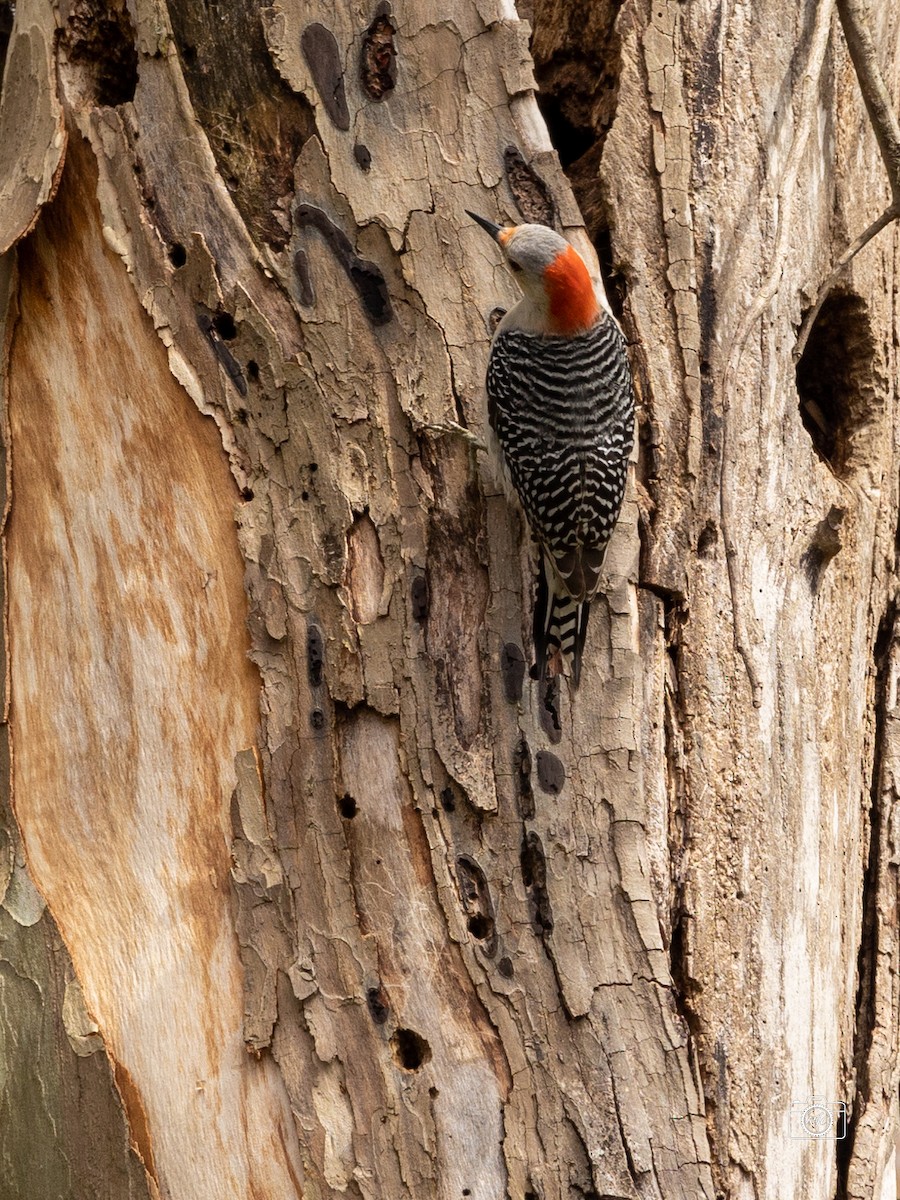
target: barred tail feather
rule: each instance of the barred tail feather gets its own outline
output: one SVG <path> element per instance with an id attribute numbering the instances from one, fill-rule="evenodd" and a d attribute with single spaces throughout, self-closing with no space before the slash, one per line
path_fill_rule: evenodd
<path id="1" fill-rule="evenodd" d="M 546 560 L 542 554 L 539 571 L 534 611 L 533 632 L 537 664 L 541 680 L 546 679 L 549 655 L 557 647 L 564 658 L 571 660 L 574 687 L 579 683 L 590 608 L 589 600 L 579 601 L 559 592 L 554 586 L 554 577 L 548 573 Z"/>

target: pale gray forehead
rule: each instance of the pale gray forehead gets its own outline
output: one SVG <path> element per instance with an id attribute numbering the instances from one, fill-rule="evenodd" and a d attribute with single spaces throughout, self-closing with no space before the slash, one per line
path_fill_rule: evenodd
<path id="1" fill-rule="evenodd" d="M 562 236 L 546 226 L 535 224 L 524 224 L 517 227 L 515 232 L 507 241 L 504 248 L 508 257 L 527 271 L 541 272 L 569 245 Z"/>

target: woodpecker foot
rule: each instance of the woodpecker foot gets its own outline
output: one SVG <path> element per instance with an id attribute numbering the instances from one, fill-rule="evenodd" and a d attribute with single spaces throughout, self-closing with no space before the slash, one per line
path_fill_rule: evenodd
<path id="1" fill-rule="evenodd" d="M 423 428 L 427 431 L 437 436 L 445 436 L 452 435 L 462 437 L 474 450 L 488 453 L 488 447 L 483 441 L 470 431 L 452 420 L 441 423 L 426 423 Z"/>

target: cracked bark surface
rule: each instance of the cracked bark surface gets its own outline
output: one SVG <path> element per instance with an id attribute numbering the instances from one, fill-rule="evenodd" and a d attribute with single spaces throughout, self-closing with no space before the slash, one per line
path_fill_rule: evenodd
<path id="1" fill-rule="evenodd" d="M 700 1061 L 716 1184 L 722 1194 L 779 1196 L 810 1189 L 821 1195 L 894 1195 L 897 1043 L 881 1038 L 877 1086 L 865 1081 L 866 961 L 877 962 L 877 1027 L 897 1028 L 891 950 L 872 954 L 876 906 L 870 892 L 897 897 L 885 831 L 894 819 L 890 794 L 873 788 L 875 732 L 886 719 L 876 693 L 878 630 L 896 595 L 896 239 L 888 232 L 855 260 L 802 377 L 805 386 L 825 379 L 831 409 L 810 438 L 812 397 L 797 389 L 791 357 L 795 332 L 837 253 L 883 207 L 887 185 L 839 27 L 828 5 L 806 5 L 790 16 L 768 4 L 729 10 L 710 4 L 625 5 L 618 21 L 623 63 L 616 120 L 606 140 L 601 171 L 617 263 L 627 282 L 626 328 L 639 343 L 646 380 L 646 475 L 651 509 L 640 583 L 665 596 L 670 654 L 666 729 L 671 858 L 659 867 L 672 892 L 672 965 Z M 793 1138 L 794 1106 L 812 1098 L 849 1105 L 851 1135 L 841 1143 Z M 898 64 L 887 52 L 900 13 L 890 4 L 870 13 L 882 67 L 896 92 Z M 877 884 L 872 882 L 870 807 L 879 833 Z"/>
<path id="2" fill-rule="evenodd" d="M 558 103 L 554 132 L 584 126 L 580 157 L 564 154 L 625 308 L 642 397 L 641 508 L 630 492 L 592 618 L 582 689 L 539 689 L 528 673 L 532 566 L 527 534 L 487 466 L 428 427 L 450 417 L 478 431 L 491 312 L 516 293 L 464 208 L 512 219 L 554 219 L 588 257 L 593 253 L 534 99 L 528 27 L 503 3 L 329 5 L 65 0 L 55 41 L 19 3 L 6 62 L 52 46 L 59 89 L 36 110 L 26 154 L 11 161 L 13 250 L 0 262 L 9 305 L 3 344 L 11 502 L 6 527 L 11 802 L 22 844 L 5 894 L 15 948 L 33 910 L 56 922 L 55 995 L 75 1055 L 93 1064 L 92 1092 L 58 1136 L 62 1157 L 78 1165 L 85 1113 L 105 1113 L 110 1196 L 472 1197 L 476 1200 L 756 1196 L 870 1194 L 888 1171 L 890 1102 L 896 1099 L 896 844 L 889 639 L 883 618 L 895 591 L 894 247 L 887 235 L 852 266 L 856 357 L 855 419 L 839 429 L 841 480 L 820 460 L 798 413 L 792 335 L 832 251 L 884 184 L 859 158 L 866 118 L 826 5 L 792 15 L 629 0 L 580 22 L 578 6 L 535 5 L 535 54 Z M 853 1103 L 853 1135 L 842 1148 L 790 1139 L 791 1104 L 815 1095 Z M 581 87 L 565 47 L 583 29 L 605 74 Z M 17 1142 L 0 1162 L 0 1184 L 25 1177 Z M 73 1065 L 61 1058 L 50 1094 L 70 1095 Z M 76 1170 L 72 1196 L 96 1194 Z"/>

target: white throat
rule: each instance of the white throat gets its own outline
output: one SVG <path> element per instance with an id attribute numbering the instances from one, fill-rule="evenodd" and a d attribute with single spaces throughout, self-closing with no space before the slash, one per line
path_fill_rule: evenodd
<path id="1" fill-rule="evenodd" d="M 521 300 L 504 315 L 497 328 L 496 333 L 512 330 L 521 330 L 525 332 L 544 335 L 548 332 L 549 320 L 547 304 L 537 305 L 529 296 L 524 296 Z"/>

